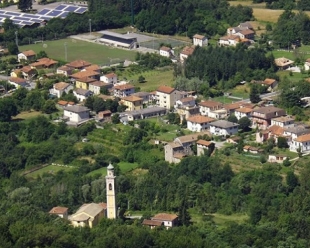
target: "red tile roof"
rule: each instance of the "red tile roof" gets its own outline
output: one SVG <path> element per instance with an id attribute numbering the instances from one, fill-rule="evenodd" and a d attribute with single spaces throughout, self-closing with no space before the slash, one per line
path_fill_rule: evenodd
<path id="1" fill-rule="evenodd" d="M 153 226 L 162 226 L 163 224 L 163 222 L 162 221 L 158 221 L 152 220 L 144 219 L 142 223 L 142 225 Z"/>
<path id="2" fill-rule="evenodd" d="M 60 207 L 58 206 L 53 208 L 48 212 L 51 214 L 65 214 L 68 210 L 68 208 L 64 207 Z"/>
<path id="3" fill-rule="evenodd" d="M 310 134 L 304 134 L 306 135 L 302 135 L 295 139 L 296 142 L 305 142 L 310 141 Z"/>
<path id="4" fill-rule="evenodd" d="M 198 105 L 205 107 L 210 107 L 208 108 L 214 107 L 223 106 L 223 104 L 219 102 L 213 101 L 202 101 L 204 102 L 200 102 Z"/>
<path id="5" fill-rule="evenodd" d="M 210 146 L 213 142 L 204 140 L 198 140 L 196 143 L 200 145 L 206 146 Z"/>
<path id="6" fill-rule="evenodd" d="M 78 68 L 86 67 L 91 65 L 92 64 L 88 62 L 83 60 L 77 60 L 73 61 L 65 65 L 71 67 L 79 69 Z"/>
<path id="7" fill-rule="evenodd" d="M 198 115 L 194 116 L 192 116 L 187 119 L 187 121 L 193 122 L 196 123 L 208 123 L 214 121 L 214 119 L 209 117 Z"/>
<path id="8" fill-rule="evenodd" d="M 130 89 L 134 88 L 134 86 L 130 84 L 124 84 L 120 85 L 117 85 L 113 87 L 118 90 L 123 90 Z"/>
<path id="9" fill-rule="evenodd" d="M 31 56 L 35 56 L 37 54 L 32 50 L 29 50 L 21 52 L 27 57 Z"/>
<path id="10" fill-rule="evenodd" d="M 168 86 L 162 85 L 163 86 L 159 86 L 157 89 L 157 91 L 168 94 L 170 94 L 176 89 Z"/>
<path id="11" fill-rule="evenodd" d="M 172 221 L 178 218 L 179 217 L 175 214 L 159 213 L 157 214 L 153 217 L 150 219 L 155 220 L 170 221 Z"/>
<path id="12" fill-rule="evenodd" d="M 110 73 L 103 76 L 107 77 L 105 78 L 111 78 L 116 77 L 118 76 L 114 73 Z"/>

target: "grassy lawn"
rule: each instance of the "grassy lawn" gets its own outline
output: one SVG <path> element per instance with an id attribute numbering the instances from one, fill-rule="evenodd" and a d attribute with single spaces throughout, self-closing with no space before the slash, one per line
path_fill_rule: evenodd
<path id="1" fill-rule="evenodd" d="M 309 75 L 300 73 L 293 73 L 293 74 L 291 77 L 289 71 L 278 71 L 277 74 L 280 78 L 280 80 L 283 80 L 285 76 L 292 82 L 298 82 L 307 78 L 309 78 Z"/>
<path id="2" fill-rule="evenodd" d="M 119 163 L 118 164 L 118 165 L 121 171 L 124 173 L 131 171 L 139 166 L 138 165 L 137 163 L 121 162 Z"/>
<path id="3" fill-rule="evenodd" d="M 170 86 L 174 83 L 173 74 L 172 70 L 170 69 L 168 70 L 153 70 L 131 75 L 129 74 L 127 77 L 128 80 L 133 80 L 133 85 L 140 88 L 141 91 L 146 91 L 148 92 L 156 90 L 159 86 L 164 85 Z M 142 83 L 138 83 L 138 79 L 141 74 L 146 80 L 146 82 Z"/>
<path id="4" fill-rule="evenodd" d="M 44 173 L 48 173 L 53 174 L 57 173 L 59 171 L 64 170 L 62 171 L 67 171 L 72 169 L 72 167 L 65 167 L 53 165 L 49 165 L 41 169 L 35 171 L 26 175 L 26 178 L 32 178 L 34 179 L 40 176 Z"/>
<path id="5" fill-rule="evenodd" d="M 249 98 L 249 94 L 250 90 L 249 84 L 245 84 L 243 85 L 239 85 L 232 89 L 227 92 L 229 92 L 233 95 L 231 96 L 239 97 L 244 99 Z"/>
<path id="6" fill-rule="evenodd" d="M 102 167 L 102 168 L 95 170 L 92 171 L 87 174 L 87 176 L 93 176 L 97 174 L 99 174 L 103 176 L 106 176 L 107 174 L 107 169 L 106 167 Z"/>
<path id="7" fill-rule="evenodd" d="M 116 63 L 120 61 L 124 61 L 126 59 L 130 60 L 134 60 L 135 56 L 135 52 L 106 46 L 90 42 L 83 41 L 79 40 L 69 39 L 63 39 L 59 40 L 49 41 L 44 41 L 44 43 L 40 43 L 22 46 L 18 48 L 22 51 L 31 49 L 37 53 L 38 52 L 44 50 L 48 56 L 56 60 L 65 60 L 65 48 L 64 44 L 67 43 L 67 53 L 68 61 L 72 61 L 74 60 L 81 59 L 100 65 L 104 65 L 112 63 L 110 62 Z"/>
<path id="8" fill-rule="evenodd" d="M 42 114 L 41 112 L 37 111 L 24 111 L 20 113 L 16 116 L 11 119 L 16 120 L 22 120 L 29 119 L 35 117 L 36 117 Z"/>
<path id="9" fill-rule="evenodd" d="M 228 98 L 230 97 L 224 96 L 218 96 L 220 97 L 216 97 L 209 100 L 211 100 L 220 102 L 226 104 L 227 104 L 233 103 L 239 100 Z M 248 98 L 247 96 L 246 98 Z"/>
<path id="10" fill-rule="evenodd" d="M 211 216 L 213 220 L 217 225 L 222 226 L 226 226 L 224 225 L 228 222 L 234 222 L 240 224 L 244 223 L 248 218 L 248 216 L 247 215 L 235 214 L 230 215 L 226 215 L 216 213 L 208 215 Z"/>
<path id="11" fill-rule="evenodd" d="M 288 59 L 295 60 L 296 58 L 295 54 L 293 52 L 283 51 L 279 51 L 275 50 L 271 52 L 274 56 L 275 58 L 279 58 L 284 57 Z"/>

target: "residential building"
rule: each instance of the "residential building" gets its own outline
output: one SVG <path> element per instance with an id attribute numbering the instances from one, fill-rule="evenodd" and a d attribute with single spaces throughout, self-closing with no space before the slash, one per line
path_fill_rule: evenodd
<path id="1" fill-rule="evenodd" d="M 169 58 L 173 55 L 172 50 L 170 47 L 162 46 L 159 51 L 161 56 L 163 56 Z"/>
<path id="2" fill-rule="evenodd" d="M 186 98 L 182 98 L 176 101 L 175 106 L 176 110 L 178 108 L 182 108 L 191 107 L 196 105 L 196 101 L 194 97 L 184 97 Z"/>
<path id="3" fill-rule="evenodd" d="M 68 219 L 68 208 L 64 207 L 56 206 L 58 207 L 54 207 L 48 212 L 51 214 L 59 216 L 61 218 Z"/>
<path id="4" fill-rule="evenodd" d="M 237 26 L 241 29 L 249 29 L 254 30 L 254 29 L 250 22 L 243 22 L 245 23 L 241 23 Z"/>
<path id="5" fill-rule="evenodd" d="M 77 88 L 77 89 L 74 90 L 73 93 L 77 98 L 80 102 L 84 101 L 89 97 L 93 95 L 93 94 L 94 93 L 89 90 Z"/>
<path id="6" fill-rule="evenodd" d="M 166 114 L 167 113 L 167 109 L 162 107 L 150 107 L 148 108 L 141 109 L 139 110 L 131 111 L 120 113 L 120 120 L 123 124 L 127 124 L 129 121 L 133 121 L 143 119 L 154 117 L 158 117 Z"/>
<path id="7" fill-rule="evenodd" d="M 175 138 L 173 142 L 170 142 L 166 144 L 164 148 L 165 150 L 165 161 L 169 162 L 170 163 L 179 163 L 183 157 L 189 156 L 194 154 L 191 148 L 192 145 L 195 145 L 196 141 L 197 141 L 199 136 L 209 135 L 207 136 L 211 137 L 210 132 L 204 131 L 206 132 L 202 132 L 183 136 Z"/>
<path id="8" fill-rule="evenodd" d="M 117 217 L 116 195 L 116 187 L 115 183 L 116 177 L 114 173 L 114 168 L 112 164 L 110 163 L 107 168 L 107 174 L 105 178 L 106 180 L 106 189 L 107 209 L 107 218 L 112 219 L 116 219 Z"/>
<path id="9" fill-rule="evenodd" d="M 236 46 L 240 41 L 240 37 L 237 35 L 227 35 L 229 36 L 224 36 L 220 38 L 218 42 L 219 46 Z"/>
<path id="10" fill-rule="evenodd" d="M 129 96 L 133 94 L 134 92 L 135 94 L 135 87 L 133 85 L 129 84 L 123 84 L 119 85 L 115 85 L 114 88 L 114 96 L 116 97 L 120 97 L 120 98 Z"/>
<path id="11" fill-rule="evenodd" d="M 265 107 L 261 107 L 253 110 L 252 115 L 252 123 L 253 127 L 257 127 L 260 129 L 265 129 L 269 126 L 271 125 L 271 119 L 276 117 L 280 117 L 286 115 L 286 114 L 285 110 L 272 106 L 269 106 Z"/>
<path id="12" fill-rule="evenodd" d="M 102 111 L 98 112 L 97 117 L 96 115 L 96 120 L 100 122 L 105 121 L 110 121 L 111 119 L 112 112 L 109 110 L 104 110 L 106 111 Z"/>
<path id="13" fill-rule="evenodd" d="M 59 98 L 61 97 L 64 92 L 68 94 L 70 90 L 72 90 L 74 88 L 73 85 L 65 82 L 59 82 L 54 84 L 52 89 L 49 90 L 50 94 L 54 95 Z"/>
<path id="14" fill-rule="evenodd" d="M 144 219 L 142 223 L 143 226 L 148 226 L 152 229 L 156 228 L 157 227 L 163 226 L 165 224 L 161 221 L 158 221 L 146 219 Z"/>
<path id="15" fill-rule="evenodd" d="M 225 109 L 227 113 L 227 116 L 232 115 L 234 115 L 236 110 L 241 108 L 244 107 L 241 103 L 235 102 L 237 103 L 233 103 L 225 104 L 223 105 L 223 109 Z"/>
<path id="16" fill-rule="evenodd" d="M 194 132 L 200 132 L 205 130 L 209 128 L 209 124 L 214 121 L 214 119 L 209 117 L 198 115 L 194 115 L 196 116 L 192 116 L 187 119 L 187 129 Z"/>
<path id="17" fill-rule="evenodd" d="M 94 64 L 90 64 L 92 65 L 88 66 L 81 70 L 82 71 L 94 71 L 100 74 L 101 70 L 101 69 L 98 65 Z"/>
<path id="18" fill-rule="evenodd" d="M 31 63 L 30 66 L 31 67 L 35 69 L 43 69 L 55 67 L 58 63 L 59 62 L 49 58 L 40 58 L 42 59 L 37 59 L 36 62 Z"/>
<path id="19" fill-rule="evenodd" d="M 293 118 L 289 116 L 283 116 L 279 117 L 273 118 L 271 120 L 271 125 L 274 125 L 282 127 L 294 126 L 294 118 Z"/>
<path id="20" fill-rule="evenodd" d="M 258 143 L 262 143 L 266 141 L 271 138 L 273 138 L 275 141 L 276 144 L 277 142 L 278 137 L 284 137 L 288 139 L 290 138 L 290 136 L 284 134 L 284 128 L 276 125 L 271 125 L 273 126 L 269 126 L 267 130 L 262 130 L 256 133 L 256 142 Z"/>
<path id="21" fill-rule="evenodd" d="M 280 58 L 275 59 L 275 63 L 277 67 L 279 67 L 280 70 L 285 70 L 292 66 L 294 64 L 294 60 L 293 62 L 292 60 L 282 57 Z"/>
<path id="22" fill-rule="evenodd" d="M 132 95 L 137 97 L 142 98 L 143 102 L 143 104 L 148 104 L 152 102 L 152 98 L 150 93 L 148 92 L 135 92 L 137 93 L 133 93 Z"/>
<path id="23" fill-rule="evenodd" d="M 107 88 L 112 86 L 112 84 L 108 84 L 100 81 L 93 81 L 88 84 L 88 89 L 94 93 L 96 95 L 102 94 L 101 93 L 101 89 L 103 88 Z"/>
<path id="24" fill-rule="evenodd" d="M 77 80 L 81 78 L 90 78 L 94 79 L 99 80 L 99 75 L 101 74 L 95 71 L 89 70 L 82 70 L 84 71 L 80 71 L 71 75 L 70 77 L 73 79 Z"/>
<path id="25" fill-rule="evenodd" d="M 193 37 L 193 44 L 194 46 L 198 46 L 202 47 L 204 46 L 208 46 L 208 38 L 202 35 L 196 34 Z"/>
<path id="26" fill-rule="evenodd" d="M 166 107 L 164 108 L 170 109 L 175 105 L 176 101 L 180 100 L 181 98 L 181 92 L 172 87 L 161 85 L 163 86 L 158 87 L 157 91 L 156 92 L 157 105 L 161 107 Z"/>
<path id="27" fill-rule="evenodd" d="M 197 146 L 197 156 L 200 156 L 206 154 L 206 152 L 213 152 L 214 148 L 215 148 L 215 144 L 211 141 L 207 141 L 201 139 L 196 142 Z"/>
<path id="28" fill-rule="evenodd" d="M 163 222 L 163 225 L 168 229 L 172 227 L 177 226 L 178 222 L 178 216 L 175 214 L 159 213 L 152 217 L 151 220 L 156 221 Z"/>
<path id="29" fill-rule="evenodd" d="M 239 143 L 242 139 L 240 136 L 234 136 L 232 137 L 228 137 L 230 138 L 226 139 L 226 142 L 231 144 L 235 144 L 235 145 Z"/>
<path id="30" fill-rule="evenodd" d="M 66 64 L 66 66 L 71 68 L 75 70 L 82 70 L 89 66 L 91 66 L 91 63 L 88 62 L 83 60 L 76 60 L 74 61 L 73 61 L 69 63 Z"/>
<path id="31" fill-rule="evenodd" d="M 74 227 L 84 227 L 89 226 L 87 227 L 91 228 L 97 225 L 101 219 L 105 216 L 106 208 L 106 204 L 102 203 L 91 203 L 87 204 L 83 204 L 74 214 L 69 216 L 69 219 Z"/>
<path id="32" fill-rule="evenodd" d="M 83 106 L 73 105 L 75 106 L 68 106 L 64 107 L 64 118 L 68 118 L 70 122 L 77 123 L 79 123 L 89 119 L 89 114 L 90 110 L 87 108 Z"/>
<path id="33" fill-rule="evenodd" d="M 21 70 L 19 69 L 14 69 L 16 70 L 12 70 L 10 74 L 11 77 L 22 77 L 23 76 Z"/>
<path id="34" fill-rule="evenodd" d="M 222 109 L 223 105 L 222 103 L 214 101 L 209 100 L 207 101 L 203 101 L 199 103 L 198 102 L 199 110 L 201 115 L 209 116 L 209 113 L 212 111 Z"/>
<path id="35" fill-rule="evenodd" d="M 251 118 L 251 114 L 253 110 L 253 109 L 245 107 L 240 108 L 236 109 L 234 115 L 235 113 L 235 115 L 238 120 L 242 118 L 242 117 L 246 117 Z"/>
<path id="36" fill-rule="evenodd" d="M 75 80 L 75 84 L 76 88 L 87 90 L 89 89 L 89 84 L 98 81 L 94 78 L 88 77 L 84 77 L 82 78 L 78 78 Z"/>
<path id="37" fill-rule="evenodd" d="M 224 120 L 219 120 L 209 124 L 210 126 L 210 133 L 213 135 L 220 136 L 225 137 L 223 136 L 233 135 L 237 133 L 238 131 L 239 124 L 231 122 Z"/>
<path id="38" fill-rule="evenodd" d="M 20 69 L 23 77 L 28 80 L 31 80 L 36 76 L 37 72 L 37 71 L 29 66 L 25 66 Z"/>
<path id="39" fill-rule="evenodd" d="M 290 151 L 297 152 L 298 152 L 298 149 L 300 149 L 300 152 L 306 152 L 310 151 L 310 134 L 305 134 L 300 136 L 295 139 L 293 139 L 290 145 Z"/>
<path id="40" fill-rule="evenodd" d="M 104 75 L 100 77 L 100 81 L 107 83 L 112 83 L 114 86 L 117 82 L 117 75 L 114 73 L 111 73 Z"/>
<path id="41" fill-rule="evenodd" d="M 278 81 L 274 79 L 268 78 L 267 78 L 261 83 L 269 88 L 267 90 L 270 92 L 272 92 L 278 84 Z"/>
<path id="42" fill-rule="evenodd" d="M 26 79 L 17 77 L 11 77 L 8 79 L 8 83 L 14 86 L 15 86 L 16 89 L 22 87 L 26 87 L 30 85 L 28 84 Z"/>
<path id="43" fill-rule="evenodd" d="M 292 139 L 293 140 L 299 137 L 300 136 L 307 134 L 310 134 L 310 131 L 309 126 L 299 124 L 295 124 L 292 126 L 288 126 L 284 127 L 283 132 L 284 136 L 289 137 L 291 138 L 289 139 L 288 140 L 289 145 Z"/>
<path id="44" fill-rule="evenodd" d="M 18 62 L 21 62 L 23 60 L 30 61 L 34 61 L 36 57 L 36 53 L 32 50 L 26 50 L 28 51 L 24 51 L 18 54 L 17 57 Z"/>
<path id="45" fill-rule="evenodd" d="M 236 33 L 236 35 L 238 35 L 241 39 L 245 39 L 254 40 L 254 38 L 255 32 L 253 30 L 249 29 L 244 29 L 246 30 L 242 30 Z"/>
<path id="46" fill-rule="evenodd" d="M 264 151 L 263 149 L 259 149 L 259 148 L 247 145 L 243 147 L 243 151 L 246 152 L 253 153 L 251 154 L 256 154 L 264 152 Z"/>
<path id="47" fill-rule="evenodd" d="M 65 66 L 58 67 L 56 71 L 56 74 L 62 74 L 67 77 L 68 77 L 73 74 L 73 70 L 74 70 L 73 68 L 65 65 Z"/>
<path id="48" fill-rule="evenodd" d="M 192 55 L 195 49 L 196 48 L 187 46 L 181 51 L 180 56 L 180 60 L 182 63 L 191 55 Z"/>
<path id="49" fill-rule="evenodd" d="M 61 108 L 63 108 L 67 106 L 71 106 L 75 105 L 75 102 L 68 102 L 63 100 L 59 100 L 57 103 L 57 105 Z"/>
<path id="50" fill-rule="evenodd" d="M 121 104 L 127 106 L 127 107 L 126 111 L 130 111 L 139 110 L 143 108 L 143 99 L 132 95 L 131 96 L 125 97 L 121 100 Z"/>
<path id="51" fill-rule="evenodd" d="M 269 155 L 268 160 L 268 162 L 273 163 L 283 163 L 284 159 L 285 160 L 290 158 L 286 155 L 283 155 L 277 154 L 275 155 Z"/>

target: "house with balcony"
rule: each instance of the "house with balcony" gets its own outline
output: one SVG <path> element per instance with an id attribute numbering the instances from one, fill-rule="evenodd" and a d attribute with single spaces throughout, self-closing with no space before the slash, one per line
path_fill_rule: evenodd
<path id="1" fill-rule="evenodd" d="M 157 105 L 161 107 L 165 107 L 167 109 L 171 109 L 173 106 L 174 108 L 175 103 L 182 98 L 181 92 L 177 90 L 174 88 L 167 86 L 163 85 L 159 87 L 158 87 L 156 91 L 156 101 Z"/>
<path id="2" fill-rule="evenodd" d="M 239 124 L 231 122 L 224 120 L 220 120 L 212 122 L 209 124 L 210 128 L 209 128 L 212 135 L 220 136 L 224 137 L 233 135 L 237 133 L 238 131 Z"/>
<path id="3" fill-rule="evenodd" d="M 208 129 L 210 124 L 210 123 L 214 121 L 214 119 L 206 116 L 196 115 L 194 116 L 192 116 L 187 119 L 187 129 L 194 132 L 200 132 Z"/>
<path id="4" fill-rule="evenodd" d="M 119 102 L 123 105 L 127 107 L 126 110 L 126 111 L 130 111 L 139 110 L 143 108 L 143 99 L 132 95 L 130 95 L 130 96 L 122 98 L 123 99 Z"/>
<path id="5" fill-rule="evenodd" d="M 218 102 L 209 100 L 207 101 L 203 101 L 199 103 L 198 103 L 200 114 L 204 116 L 210 116 L 210 112 L 222 109 L 223 105 L 221 102 Z"/>
<path id="6" fill-rule="evenodd" d="M 251 118 L 251 114 L 253 110 L 253 109 L 245 107 L 240 108 L 236 109 L 234 114 L 238 120 L 244 117 Z"/>
<path id="7" fill-rule="evenodd" d="M 252 125 L 254 128 L 265 129 L 271 125 L 271 119 L 278 117 L 285 116 L 286 114 L 285 110 L 272 106 L 268 106 L 264 107 L 261 107 L 253 110 L 252 115 Z"/>
<path id="8" fill-rule="evenodd" d="M 295 139 L 294 138 L 290 144 L 290 151 L 294 152 L 298 152 L 299 148 L 301 153 L 310 151 L 310 134 L 305 134 L 300 136 Z"/>
<path id="9" fill-rule="evenodd" d="M 115 85 L 116 84 L 118 79 L 116 74 L 114 73 L 108 73 L 110 74 L 106 74 L 100 77 L 100 81 L 111 84 Z"/>
<path id="10" fill-rule="evenodd" d="M 135 94 L 135 87 L 133 85 L 129 84 L 122 84 L 118 85 L 115 85 L 113 88 L 114 95 L 115 97 L 119 97 L 121 98 L 129 96 L 133 94 L 134 92 Z"/>

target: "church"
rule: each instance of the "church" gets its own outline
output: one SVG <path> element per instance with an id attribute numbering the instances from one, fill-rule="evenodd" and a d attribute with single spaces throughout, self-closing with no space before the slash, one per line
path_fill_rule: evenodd
<path id="1" fill-rule="evenodd" d="M 116 177 L 114 173 L 114 168 L 111 162 L 107 168 L 107 174 L 105 178 L 106 180 L 106 203 L 92 203 L 84 204 L 73 214 L 68 217 L 68 219 L 74 227 L 83 227 L 87 226 L 91 228 L 98 224 L 100 220 L 105 217 L 111 219 L 116 219 L 117 217 L 116 195 L 115 184 Z"/>

